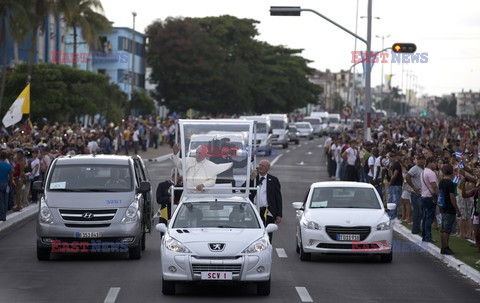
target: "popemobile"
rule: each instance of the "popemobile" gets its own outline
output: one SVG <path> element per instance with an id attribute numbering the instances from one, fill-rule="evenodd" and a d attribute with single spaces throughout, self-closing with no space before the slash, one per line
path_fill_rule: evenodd
<path id="1" fill-rule="evenodd" d="M 250 190 L 256 190 L 256 183 L 251 189 L 249 176 L 256 165 L 256 159 L 252 152 L 251 142 L 254 137 L 254 121 L 240 120 L 179 120 L 179 126 L 181 151 L 172 156 L 172 161 L 183 177 L 183 194 L 168 223 L 159 223 L 155 228 L 163 234 L 160 246 L 162 270 L 162 292 L 166 295 L 174 295 L 177 283 L 209 282 L 214 284 L 223 282 L 248 283 L 257 283 L 257 295 L 270 295 L 270 290 L 272 255 L 272 247 L 267 234 L 278 229 L 274 223 L 264 227 L 256 205 L 251 202 L 248 197 Z M 202 138 L 201 144 L 193 144 L 192 140 L 199 141 L 195 138 Z M 236 157 L 247 158 L 249 161 L 237 161 Z M 172 196 L 172 210 L 175 207 Z M 212 150 L 222 151 L 212 154 Z"/>

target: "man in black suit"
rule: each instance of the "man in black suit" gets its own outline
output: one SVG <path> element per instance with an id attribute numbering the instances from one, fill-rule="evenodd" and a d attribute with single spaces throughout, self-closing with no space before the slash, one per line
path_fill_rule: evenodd
<path id="1" fill-rule="evenodd" d="M 258 175 L 255 170 L 250 177 L 250 186 L 253 187 L 253 180 L 256 179 L 256 183 L 258 187 L 257 203 L 260 207 L 260 214 L 265 227 L 270 223 L 280 224 L 282 217 L 282 203 L 281 186 L 278 178 L 268 173 L 270 166 L 270 162 L 267 160 L 261 160 L 258 166 Z M 249 197 L 252 202 L 254 201 L 254 197 L 257 195 L 257 191 L 252 191 Z M 269 233 L 270 242 L 272 242 L 272 233 Z"/>
<path id="2" fill-rule="evenodd" d="M 171 217 L 171 186 L 180 187 L 183 185 L 182 176 L 178 175 L 177 178 L 177 184 L 174 183 L 175 179 L 175 172 L 172 172 L 171 179 L 163 182 L 159 183 L 156 191 L 156 200 L 159 205 L 160 203 L 160 210 L 166 207 L 167 209 L 168 219 L 172 218 Z M 174 190 L 174 204 L 178 204 L 183 191 L 181 190 Z M 166 218 L 161 217 L 159 220 L 160 223 L 167 223 Z"/>

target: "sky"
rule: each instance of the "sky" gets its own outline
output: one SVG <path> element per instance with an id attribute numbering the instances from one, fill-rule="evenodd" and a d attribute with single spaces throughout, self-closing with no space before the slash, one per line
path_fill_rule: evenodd
<path id="1" fill-rule="evenodd" d="M 428 62 L 422 63 L 392 63 L 389 57 L 387 63 L 374 64 L 372 71 L 372 87 L 381 84 L 383 64 L 383 74 L 393 74 L 392 85 L 404 90 L 415 85 L 419 95 L 434 95 L 438 96 L 465 91 L 480 91 L 480 0 L 458 0 L 454 1 L 438 0 L 372 0 L 372 51 L 382 50 L 382 36 L 384 36 L 384 47 L 390 47 L 396 42 L 411 42 L 417 45 L 417 53 L 427 53 Z M 333 72 L 350 69 L 352 65 L 352 51 L 366 51 L 366 44 L 358 39 L 355 47 L 355 38 L 346 32 L 311 12 L 303 12 L 300 17 L 270 16 L 269 10 L 270 6 L 297 6 L 314 10 L 367 40 L 367 0 L 192 0 L 101 0 L 106 17 L 117 27 L 132 27 L 133 21 L 132 12 L 136 12 L 135 29 L 143 34 L 147 26 L 157 20 L 162 21 L 169 17 L 202 17 L 228 15 L 260 21 L 257 27 L 259 34 L 256 39 L 274 45 L 282 45 L 290 48 L 303 49 L 302 56 L 312 61 L 309 66 L 324 72 L 327 68 Z M 362 72 L 361 66 L 357 64 L 357 72 Z"/>

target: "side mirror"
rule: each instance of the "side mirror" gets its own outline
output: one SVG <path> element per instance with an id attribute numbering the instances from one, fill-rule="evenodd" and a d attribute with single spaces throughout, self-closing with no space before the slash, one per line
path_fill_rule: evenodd
<path id="1" fill-rule="evenodd" d="M 160 223 L 156 225 L 155 228 L 158 231 L 162 233 L 166 233 L 167 231 L 167 227 L 164 223 Z"/>
<path id="2" fill-rule="evenodd" d="M 292 205 L 295 210 L 304 210 L 303 204 L 305 203 L 302 202 L 293 202 Z"/>
<path id="3" fill-rule="evenodd" d="M 394 203 L 387 203 L 387 210 L 390 210 L 391 211 L 396 209 L 396 204 Z"/>
<path id="4" fill-rule="evenodd" d="M 267 225 L 266 228 L 266 232 L 268 233 L 272 233 L 277 231 L 278 230 L 278 226 L 275 224 L 271 223 Z"/>
<path id="5" fill-rule="evenodd" d="M 35 191 L 39 192 L 44 190 L 43 183 L 43 181 L 34 181 L 33 183 L 32 190 Z"/>
<path id="6" fill-rule="evenodd" d="M 141 180 L 140 185 L 138 189 L 138 192 L 143 193 L 145 193 L 151 190 L 151 186 L 150 182 L 146 181 L 142 181 Z"/>

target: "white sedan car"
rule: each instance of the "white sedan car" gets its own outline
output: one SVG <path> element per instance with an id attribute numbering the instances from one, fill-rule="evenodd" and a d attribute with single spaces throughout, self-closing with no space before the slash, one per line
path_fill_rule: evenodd
<path id="1" fill-rule="evenodd" d="M 162 223 L 157 225 L 156 229 L 164 234 L 161 243 L 162 282 L 162 292 L 166 295 L 174 295 L 176 282 L 227 281 L 250 282 L 257 282 L 257 295 L 269 295 L 272 258 L 272 247 L 269 241 L 268 234 L 277 230 L 275 223 L 264 227 L 258 212 L 246 197 L 232 197 L 230 198 L 187 198 L 177 208 L 167 226 Z"/>
<path id="2" fill-rule="evenodd" d="M 391 262 L 393 257 L 392 244 L 393 231 L 392 224 L 387 214 L 380 197 L 375 189 L 371 184 L 355 182 L 318 182 L 311 185 L 306 201 L 293 203 L 293 207 L 297 210 L 296 237 L 297 253 L 300 253 L 300 260 L 309 261 L 312 253 L 357 254 L 370 254 L 381 255 L 381 262 Z M 391 203 L 386 206 L 390 210 L 395 209 L 395 204 Z"/>

